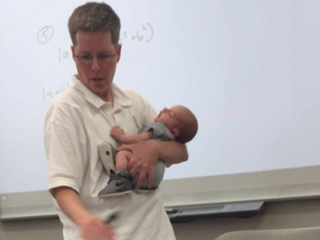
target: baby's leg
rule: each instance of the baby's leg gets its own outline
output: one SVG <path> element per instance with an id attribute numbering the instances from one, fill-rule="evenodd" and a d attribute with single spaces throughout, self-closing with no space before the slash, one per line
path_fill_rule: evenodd
<path id="1" fill-rule="evenodd" d="M 131 156 L 131 152 L 124 150 L 123 151 L 119 151 L 116 155 L 116 172 L 111 173 L 110 175 L 110 179 L 107 186 L 102 189 L 99 193 L 99 197 L 106 197 L 119 196 L 125 194 L 131 193 L 132 191 L 132 187 L 130 173 L 127 169 L 128 161 L 129 160 Z"/>
<path id="2" fill-rule="evenodd" d="M 131 157 L 131 152 L 126 150 L 122 150 L 118 152 L 117 151 L 116 158 L 116 166 L 117 170 L 127 170 L 128 163 Z"/>

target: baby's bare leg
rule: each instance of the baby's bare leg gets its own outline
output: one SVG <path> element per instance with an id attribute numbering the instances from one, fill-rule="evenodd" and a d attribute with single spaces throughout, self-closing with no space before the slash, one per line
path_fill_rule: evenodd
<path id="1" fill-rule="evenodd" d="M 131 152 L 124 150 L 116 153 L 116 172 L 113 172 L 109 174 L 110 178 L 108 183 L 99 193 L 99 197 L 107 197 L 118 196 L 131 193 L 132 191 L 132 186 L 131 182 L 130 173 L 127 169 L 128 162 L 131 156 Z"/>
<path id="2" fill-rule="evenodd" d="M 117 170 L 127 170 L 129 159 L 130 161 L 131 156 L 131 152 L 126 150 L 122 150 L 118 152 L 117 151 L 116 158 L 116 166 Z"/>

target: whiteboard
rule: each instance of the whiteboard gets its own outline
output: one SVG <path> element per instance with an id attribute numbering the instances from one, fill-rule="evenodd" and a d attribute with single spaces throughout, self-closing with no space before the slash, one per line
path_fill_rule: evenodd
<path id="1" fill-rule="evenodd" d="M 318 167 L 320 163 L 320 96 L 318 92 L 320 88 L 320 18 L 318 12 L 320 2 L 315 0 L 224 0 L 174 1 L 138 0 L 134 1 L 116 0 L 108 2 L 120 16 L 122 23 L 121 35 L 122 54 L 114 81 L 120 87 L 134 89 L 147 99 L 157 110 L 177 104 L 187 105 L 195 114 L 199 122 L 199 133 L 188 146 L 190 158 L 188 162 L 169 168 L 166 172 L 162 195 L 169 205 L 194 204 L 205 202 L 220 202 L 259 199 L 316 196 L 320 193 L 316 187 L 320 180 Z M 71 42 L 67 28 L 67 21 L 74 8 L 87 1 L 74 0 L 61 3 L 52 0 L 14 1 L 0 1 L 1 58 L 0 101 L 0 179 L 1 207 L 19 215 L 27 204 L 18 202 L 21 196 L 30 196 L 30 207 L 34 205 L 34 198 L 47 202 L 36 194 L 47 194 L 48 181 L 47 164 L 43 144 L 44 116 L 54 98 L 67 89 L 75 70 L 70 48 Z M 288 195 L 281 195 L 289 185 L 293 188 Z M 251 195 L 244 189 L 254 190 Z M 227 195 L 234 190 L 234 196 Z M 250 185 L 243 185 L 247 180 Z"/>

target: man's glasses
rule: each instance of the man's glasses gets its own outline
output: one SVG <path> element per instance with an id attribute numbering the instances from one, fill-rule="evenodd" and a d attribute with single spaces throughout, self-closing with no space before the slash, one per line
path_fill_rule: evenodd
<path id="1" fill-rule="evenodd" d="M 98 54 L 96 58 L 99 64 L 104 65 L 110 63 L 113 57 L 114 57 L 118 54 L 115 53 L 113 54 Z M 92 64 L 94 57 L 88 54 L 83 54 L 85 55 L 74 55 L 79 61 L 81 63 L 85 65 L 87 65 Z"/>

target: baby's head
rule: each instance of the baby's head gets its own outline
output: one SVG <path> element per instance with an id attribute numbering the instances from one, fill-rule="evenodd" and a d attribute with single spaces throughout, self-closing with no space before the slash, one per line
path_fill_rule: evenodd
<path id="1" fill-rule="evenodd" d="M 196 134 L 198 129 L 198 125 L 197 120 L 194 114 L 187 108 L 178 104 L 177 106 L 171 107 L 170 109 L 164 108 L 155 119 L 155 122 L 160 122 L 166 126 L 171 132 L 175 138 L 175 140 L 182 143 L 186 143 L 192 140 Z"/>

